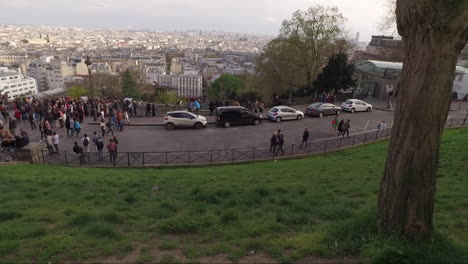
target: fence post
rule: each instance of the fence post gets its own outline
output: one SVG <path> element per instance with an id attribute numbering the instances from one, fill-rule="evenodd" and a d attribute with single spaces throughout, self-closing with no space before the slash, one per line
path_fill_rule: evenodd
<path id="1" fill-rule="evenodd" d="M 356 135 L 353 136 L 352 146 L 354 146 Z"/>
<path id="2" fill-rule="evenodd" d="M 232 149 L 232 161 L 234 161 L 234 151 L 236 150 Z"/>
<path id="3" fill-rule="evenodd" d="M 256 149 L 257 148 L 253 147 L 253 154 L 252 159 L 255 160 L 255 155 Z"/>
<path id="4" fill-rule="evenodd" d="M 144 167 L 145 163 L 145 154 L 144 156 L 145 152 L 142 152 L 142 164 Z"/>
<path id="5" fill-rule="evenodd" d="M 462 127 L 463 126 L 464 128 L 467 118 L 468 120 L 468 111 L 467 109 L 467 113 L 464 119 Z"/>
<path id="6" fill-rule="evenodd" d="M 365 134 L 364 142 L 362 143 L 366 143 L 367 135 L 367 131 Z"/>
<path id="7" fill-rule="evenodd" d="M 213 150 L 211 150 L 210 153 L 210 163 L 214 162 L 213 161 Z"/>
<path id="8" fill-rule="evenodd" d="M 324 152 L 326 152 L 326 149 L 328 140 L 325 140 L 324 147 Z"/>
<path id="9" fill-rule="evenodd" d="M 190 165 L 191 161 L 191 153 L 189 150 L 188 154 L 189 158 L 189 161 L 188 161 Z"/>
<path id="10" fill-rule="evenodd" d="M 378 131 L 376 131 L 375 141 L 376 140 L 377 140 L 380 133 L 379 129 Z"/>
<path id="11" fill-rule="evenodd" d="M 292 144 L 292 148 L 291 155 L 294 155 L 294 144 Z"/>
<path id="12" fill-rule="evenodd" d="M 130 166 L 130 154 L 131 153 L 127 152 L 127 162 L 129 168 Z"/>
<path id="13" fill-rule="evenodd" d="M 43 162 L 43 164 L 47 163 L 45 161 L 44 154 L 44 150 L 41 150 L 41 154 Z"/>
<path id="14" fill-rule="evenodd" d="M 386 135 L 387 138 L 389 135 L 389 133 L 391 129 L 389 128 L 387 128 Z"/>
<path id="15" fill-rule="evenodd" d="M 452 127 L 452 126 L 454 119 L 451 119 L 450 127 Z"/>
<path id="16" fill-rule="evenodd" d="M 67 153 L 65 152 L 64 151 L 65 164 L 68 165 Z"/>
<path id="17" fill-rule="evenodd" d="M 308 153 L 312 152 L 311 151 L 312 142 L 308 143 Z"/>
<path id="18" fill-rule="evenodd" d="M 165 152 L 165 164 L 168 164 L 168 158 L 167 155 L 168 157 L 168 152 Z"/>

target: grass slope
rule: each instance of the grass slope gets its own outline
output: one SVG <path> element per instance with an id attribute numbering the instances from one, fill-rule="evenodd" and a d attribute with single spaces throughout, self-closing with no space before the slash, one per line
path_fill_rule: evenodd
<path id="1" fill-rule="evenodd" d="M 185 260 L 198 260 L 205 256 L 221 255 L 232 261 L 237 261 L 253 252 L 260 252 L 282 262 L 293 262 L 310 255 L 326 258 L 357 257 L 365 261 L 380 262 L 466 262 L 468 243 L 468 130 L 447 130 L 443 139 L 435 212 L 436 233 L 430 242 L 414 245 L 397 238 L 382 238 L 378 236 L 375 209 L 379 182 L 382 174 L 388 142 L 383 142 L 320 156 L 295 160 L 197 168 L 157 169 L 104 169 L 52 166 L 0 166 L 0 262 L 52 262 L 121 259 L 139 248 L 137 262 L 176 262 L 180 260 L 170 256 L 171 251 L 182 255 Z"/>

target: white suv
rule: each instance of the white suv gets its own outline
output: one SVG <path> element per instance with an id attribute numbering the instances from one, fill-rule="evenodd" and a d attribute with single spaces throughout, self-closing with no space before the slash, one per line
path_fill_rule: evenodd
<path id="1" fill-rule="evenodd" d="M 164 118 L 164 123 L 167 129 L 170 130 L 174 129 L 176 127 L 194 127 L 198 129 L 205 127 L 207 123 L 207 119 L 201 115 L 197 115 L 187 111 L 176 111 L 172 112 L 168 112 Z"/>

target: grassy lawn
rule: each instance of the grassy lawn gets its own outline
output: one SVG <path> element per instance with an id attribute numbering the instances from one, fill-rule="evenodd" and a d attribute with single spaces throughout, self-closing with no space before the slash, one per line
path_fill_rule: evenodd
<path id="1" fill-rule="evenodd" d="M 130 262 L 219 262 L 223 261 L 244 262 L 294 262 L 298 261 L 321 262 L 328 260 L 343 262 L 363 261 L 378 262 L 467 262 L 468 252 L 468 129 L 446 131 L 443 140 L 435 213 L 436 233 L 430 242 L 414 245 L 397 238 L 381 238 L 378 234 L 375 211 L 378 186 L 383 170 L 388 142 L 382 142 L 321 156 L 294 160 L 211 167 L 160 169 L 102 169 L 37 165 L 0 167 L 0 263 L 23 262 L 63 262 L 67 261 Z"/>

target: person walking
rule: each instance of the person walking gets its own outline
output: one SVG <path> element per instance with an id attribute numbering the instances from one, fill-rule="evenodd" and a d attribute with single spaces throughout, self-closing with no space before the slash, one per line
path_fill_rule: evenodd
<path id="1" fill-rule="evenodd" d="M 107 134 L 111 133 L 113 137 L 114 135 L 114 129 L 113 131 L 114 124 L 112 119 L 110 117 L 109 120 L 107 124 L 107 131 L 106 135 L 109 135 Z M 104 138 L 104 133 L 103 136 Z"/>
<path id="2" fill-rule="evenodd" d="M 337 114 L 333 119 L 331 123 L 332 134 L 333 132 L 334 134 L 337 129 L 338 123 L 339 125 L 339 119 Z"/>
<path id="3" fill-rule="evenodd" d="M 83 139 L 82 137 L 81 142 L 84 148 L 84 152 L 86 152 L 88 156 L 89 154 L 89 149 L 90 139 L 87 134 L 84 134 Z"/>
<path id="4" fill-rule="evenodd" d="M 213 114 L 213 110 L 214 112 L 215 107 L 214 103 L 211 101 L 209 102 L 209 106 L 210 116 L 214 115 Z"/>
<path id="5" fill-rule="evenodd" d="M 81 165 L 85 164 L 85 160 L 83 152 L 83 149 L 77 144 L 79 143 L 75 141 L 74 143 L 73 152 L 77 154 L 79 158 L 80 164 Z"/>
<path id="6" fill-rule="evenodd" d="M 151 111 L 152 117 L 155 117 L 156 115 L 155 110 L 156 112 L 155 105 L 154 103 L 151 103 Z"/>
<path id="7" fill-rule="evenodd" d="M 284 155 L 283 147 L 284 143 L 284 136 L 281 132 L 281 130 L 278 130 L 277 135 L 277 147 L 276 152 L 274 156 L 277 156 L 281 150 L 282 155 Z"/>
<path id="8" fill-rule="evenodd" d="M 79 134 L 81 130 L 81 126 L 79 121 L 78 120 L 74 120 L 74 125 L 76 133 L 76 136 L 79 137 Z"/>
<path id="9" fill-rule="evenodd" d="M 96 142 L 96 146 L 98 157 L 99 160 L 103 160 L 103 155 L 104 141 L 103 143 L 102 137 L 99 137 Z"/>
<path id="10" fill-rule="evenodd" d="M 383 134 L 387 127 L 385 121 L 383 121 L 378 125 L 377 130 L 378 128 L 378 136 L 381 137 L 383 136 Z"/>
<path id="11" fill-rule="evenodd" d="M 46 138 L 46 145 L 50 156 L 51 155 L 54 153 L 53 146 L 53 140 L 52 133 L 50 132 L 48 132 Z"/>
<path id="12" fill-rule="evenodd" d="M 338 136 L 340 136 L 343 131 L 344 119 L 342 119 L 339 123 L 337 128 L 338 132 Z"/>
<path id="13" fill-rule="evenodd" d="M 350 121 L 351 120 L 347 120 L 345 124 L 344 122 L 343 129 L 343 137 L 345 136 L 345 132 L 348 138 L 349 137 Z"/>
<path id="14" fill-rule="evenodd" d="M 273 134 L 270 139 L 270 149 L 269 153 L 273 153 L 274 154 L 276 150 L 277 136 L 276 132 L 273 132 Z"/>
<path id="15" fill-rule="evenodd" d="M 302 141 L 299 147 L 301 149 L 304 143 L 305 143 L 305 147 L 307 148 L 308 147 L 308 143 L 309 133 L 308 128 L 305 128 L 303 133 L 302 140 Z"/>
<path id="16" fill-rule="evenodd" d="M 126 124 L 127 125 L 129 125 L 130 124 L 128 112 L 126 112 L 128 111 L 124 112 L 124 116 Z"/>
<path id="17" fill-rule="evenodd" d="M 106 124 L 104 119 L 101 119 L 100 124 L 100 126 L 102 137 L 105 137 L 106 129 Z M 109 120 L 111 119 L 110 117 Z"/>
<path id="18" fill-rule="evenodd" d="M 151 104 L 148 102 L 146 105 L 146 109 L 145 116 L 148 117 L 150 116 L 151 108 Z"/>
<path id="19" fill-rule="evenodd" d="M 197 101 L 199 100 L 195 100 L 194 105 L 195 109 L 195 113 L 198 115 L 200 112 L 201 106 L 199 102 Z"/>
<path id="20" fill-rule="evenodd" d="M 110 139 L 108 144 L 107 147 L 108 150 L 110 155 L 110 161 L 115 164 L 116 161 L 117 151 L 116 152 L 117 148 L 115 142 L 114 143 L 112 139 Z"/>
<path id="21" fill-rule="evenodd" d="M 71 132 L 70 136 L 74 136 L 74 135 L 76 129 L 75 128 L 75 122 L 73 118 L 70 118 L 70 119 L 69 123 Z"/>
<path id="22" fill-rule="evenodd" d="M 32 110 L 29 114 L 28 119 L 30 123 L 31 127 L 31 131 L 32 130 L 36 129 L 36 126 L 33 113 Z"/>
<path id="23" fill-rule="evenodd" d="M 41 136 L 41 140 L 45 139 L 47 135 L 46 133 L 46 129 L 43 121 L 42 120 L 39 124 L 39 129 Z"/>
<path id="24" fill-rule="evenodd" d="M 58 149 L 59 141 L 59 136 L 55 130 L 53 133 L 52 139 L 52 143 L 55 149 L 55 151 L 58 155 L 59 153 L 59 147 Z"/>

